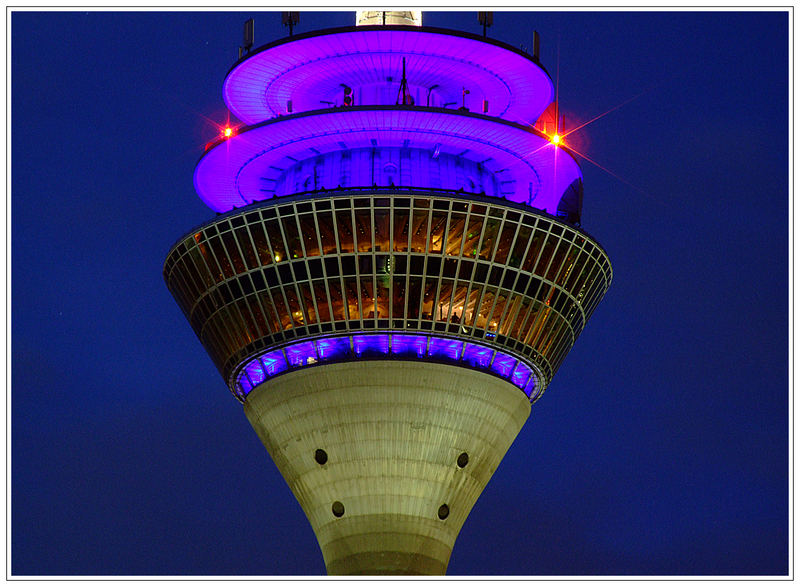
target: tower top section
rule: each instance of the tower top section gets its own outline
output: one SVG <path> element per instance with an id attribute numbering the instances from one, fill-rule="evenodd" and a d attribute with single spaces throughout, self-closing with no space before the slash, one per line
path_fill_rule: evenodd
<path id="1" fill-rule="evenodd" d="M 223 87 L 223 97 L 231 113 L 247 124 L 255 124 L 274 117 L 333 106 L 343 106 L 343 87 L 352 88 L 356 105 L 394 105 L 403 75 L 404 59 L 408 92 L 417 106 L 439 107 L 480 113 L 524 124 L 533 124 L 554 98 L 554 86 L 550 77 L 534 57 L 499 41 L 464 32 L 431 27 L 387 25 L 357 26 L 322 30 L 286 38 L 262 46 L 234 65 L 227 75 Z"/>
<path id="2" fill-rule="evenodd" d="M 356 11 L 356 26 L 371 25 L 397 25 L 418 26 L 422 25 L 422 11 Z"/>

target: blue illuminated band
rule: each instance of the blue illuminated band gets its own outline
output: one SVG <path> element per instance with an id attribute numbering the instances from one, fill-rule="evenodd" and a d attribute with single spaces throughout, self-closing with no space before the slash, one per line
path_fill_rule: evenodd
<path id="1" fill-rule="evenodd" d="M 480 369 L 509 381 L 524 392 L 531 402 L 536 401 L 541 394 L 536 373 L 524 362 L 509 354 L 481 344 L 448 338 L 418 334 L 360 334 L 323 338 L 290 344 L 279 349 L 266 352 L 246 362 L 237 372 L 234 393 L 243 401 L 252 389 L 264 382 L 287 371 L 294 370 L 318 363 L 330 363 L 384 357 L 399 359 L 406 357 L 414 360 L 427 359 Z"/>

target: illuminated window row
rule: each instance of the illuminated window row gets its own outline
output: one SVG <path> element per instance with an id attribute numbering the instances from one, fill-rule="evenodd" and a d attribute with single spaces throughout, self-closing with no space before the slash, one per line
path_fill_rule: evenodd
<path id="1" fill-rule="evenodd" d="M 531 358 L 548 381 L 573 344 L 586 319 L 608 287 L 607 258 L 578 232 L 541 218 L 556 230 L 547 233 L 522 225 L 504 209 L 483 207 L 485 221 L 476 242 L 482 243 L 491 220 L 497 218 L 493 241 L 486 251 L 495 264 L 448 254 L 447 246 L 427 254 L 375 250 L 370 253 L 340 255 L 338 246 L 327 255 L 298 257 L 290 261 L 264 262 L 253 243 L 263 234 L 264 252 L 274 259 L 289 248 L 282 221 L 294 217 L 271 214 L 278 226 L 272 231 L 257 210 L 222 219 L 215 224 L 228 228 L 212 236 L 211 224 L 176 246 L 165 268 L 168 284 L 204 345 L 224 376 L 247 355 L 298 337 L 359 330 L 383 329 L 435 331 L 495 342 Z M 422 250 L 430 250 L 433 220 L 442 201 L 427 202 L 422 215 L 427 226 Z M 403 215 L 403 208 L 372 205 L 364 217 L 374 221 L 384 210 L 390 219 Z M 352 198 L 355 208 L 344 208 L 337 198 L 333 210 L 347 210 L 351 219 L 360 212 L 358 205 L 369 199 Z M 454 252 L 462 252 L 470 232 L 456 229 Z M 459 211 L 454 205 L 439 220 L 449 226 Z M 531 266 L 539 276 L 516 270 L 513 265 Z M 496 263 L 517 255 L 523 261 L 502 265 Z M 481 209 L 456 200 L 472 215 Z M 300 203 L 278 211 L 300 212 Z M 418 209 L 408 208 L 404 215 L 412 219 Z M 333 231 L 333 242 L 340 243 L 338 231 Z M 252 258 L 243 252 L 248 249 L 259 256 Z M 597 260 L 589 252 L 602 255 Z"/>
<path id="2" fill-rule="evenodd" d="M 377 318 L 411 318 L 444 319 L 450 317 L 451 313 L 444 314 L 444 302 L 437 313 L 430 304 L 430 299 L 419 302 L 406 302 L 406 296 L 430 287 L 445 288 L 449 292 L 453 284 L 470 285 L 472 290 L 484 285 L 495 289 L 499 288 L 545 302 L 557 311 L 577 317 L 574 327 L 579 331 L 583 325 L 583 318 L 577 300 L 552 284 L 519 271 L 457 258 L 443 258 L 439 256 L 363 254 L 359 255 L 332 256 L 322 259 L 298 260 L 284 264 L 256 269 L 210 288 L 198 301 L 185 302 L 190 305 L 188 316 L 193 327 L 198 327 L 221 307 L 245 296 L 281 286 L 288 287 L 310 281 L 310 289 L 318 293 L 326 286 L 326 279 L 337 282 L 341 276 L 347 286 L 355 292 L 352 282 L 375 277 L 376 283 L 364 289 L 375 293 Z M 328 311 L 313 311 L 309 309 L 306 316 L 330 315 Z"/>
<path id="3" fill-rule="evenodd" d="M 581 255 L 601 263 L 610 282 L 611 270 L 605 254 L 576 230 L 542 217 L 512 209 L 444 197 L 414 198 L 398 196 L 319 198 L 276 206 L 272 204 L 225 218 L 205 227 L 177 245 L 165 263 L 165 275 L 169 274 L 175 262 L 200 242 L 205 246 L 224 238 L 226 233 L 240 233 L 243 226 L 264 223 L 269 238 L 261 232 L 252 233 L 252 245 L 244 245 L 240 253 L 233 248 L 221 266 L 215 266 L 201 278 L 218 281 L 231 276 L 235 268 L 277 263 L 288 258 L 312 257 L 322 254 L 373 251 L 443 252 L 454 255 L 461 254 L 532 270 L 536 247 L 523 257 L 528 236 L 534 234 L 534 246 L 547 233 L 564 238 L 580 249 Z M 513 250 L 508 240 L 518 229 L 520 233 Z M 447 216 L 446 241 L 443 215 Z M 500 228 L 504 219 L 508 226 Z"/>
<path id="4" fill-rule="evenodd" d="M 192 325 L 223 373 L 253 350 L 302 336 L 371 329 L 422 330 L 448 332 L 466 338 L 489 339 L 542 362 L 542 372 L 553 374 L 579 332 L 574 322 L 583 323 L 576 304 L 572 303 L 565 317 L 559 312 L 557 299 L 569 299 L 550 284 L 541 284 L 534 276 L 530 281 L 540 299 L 482 283 L 435 277 L 391 276 L 384 287 L 379 275 L 370 275 L 303 281 L 289 275 L 287 283 L 233 298 L 228 284 L 223 284 L 206 297 L 192 318 Z M 550 348 L 563 350 L 557 356 L 549 357 Z M 245 282 L 261 272 L 240 277 Z M 214 299 L 213 311 L 203 309 Z"/>
<path id="5" fill-rule="evenodd" d="M 386 334 L 361 334 L 339 337 L 328 337 L 310 341 L 297 342 L 260 355 L 250 360 L 238 370 L 234 392 L 242 402 L 253 388 L 282 373 L 312 365 L 372 358 L 423 359 L 459 364 L 487 371 L 508 380 L 523 391 L 533 403 L 539 396 L 542 390 L 537 387 L 537 378 L 534 370 L 513 356 L 484 345 L 446 338 L 406 333 Z"/>
<path id="6" fill-rule="evenodd" d="M 492 286 L 449 280 L 425 282 L 425 289 L 409 290 L 408 296 L 398 287 L 399 295 L 393 296 L 390 304 L 388 295 L 373 295 L 373 280 L 369 276 L 359 279 L 325 280 L 274 287 L 227 303 L 198 325 L 193 325 L 202 340 L 209 336 L 215 347 L 221 347 L 223 356 L 233 357 L 238 349 L 256 340 L 268 337 L 273 341 L 337 331 L 387 329 L 451 332 L 462 337 L 504 341 L 504 345 L 523 352 L 527 346 L 539 353 L 549 346 L 549 340 L 558 332 L 570 345 L 576 335 L 567 318 L 546 303 Z M 383 313 L 388 310 L 395 313 L 394 317 Z"/>
<path id="7" fill-rule="evenodd" d="M 383 208 L 346 210 L 340 209 L 333 213 L 302 214 L 269 219 L 271 209 L 262 210 L 265 218 L 262 224 L 253 212 L 207 227 L 193 236 L 188 248 L 193 259 L 182 257 L 186 269 L 196 277 L 186 282 L 189 300 L 195 300 L 213 284 L 256 267 L 283 262 L 288 258 L 314 257 L 323 254 L 359 251 L 416 251 L 484 259 L 535 273 L 559 284 L 575 295 L 579 285 L 598 259 L 607 266 L 605 255 L 594 257 L 599 251 L 577 232 L 570 231 L 562 238 L 562 227 L 542 219 L 537 229 L 518 223 L 519 214 L 509 210 L 503 222 L 503 209 L 491 208 L 487 217 L 485 206 L 473 206 L 469 213 L 429 210 L 429 200 L 423 200 L 426 208 L 409 210 Z M 491 283 L 499 283 L 501 269 L 495 266 L 488 278 Z M 172 254 L 165 268 L 168 278 L 177 257 Z M 294 207 L 282 207 L 281 212 L 294 214 Z M 356 205 L 371 201 L 366 198 L 355 198 Z M 174 252 L 187 251 L 182 242 Z M 334 200 L 338 207 L 342 201 L 347 204 L 349 200 Z M 244 215 L 249 223 L 249 231 L 244 225 Z M 434 206 L 449 203 L 435 201 Z M 409 198 L 394 198 L 407 202 Z M 181 303 L 186 312 L 190 309 Z M 476 272 L 482 271 L 480 263 Z"/>

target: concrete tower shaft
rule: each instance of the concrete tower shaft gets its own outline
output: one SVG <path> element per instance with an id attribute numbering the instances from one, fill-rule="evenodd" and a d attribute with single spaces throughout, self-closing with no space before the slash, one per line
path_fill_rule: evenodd
<path id="1" fill-rule="evenodd" d="M 366 15 L 362 25 L 295 35 L 257 48 L 232 66 L 222 88 L 228 108 L 245 123 L 208 145 L 194 172 L 197 194 L 219 215 L 181 238 L 170 251 L 163 270 L 167 285 L 308 517 L 331 574 L 444 574 L 456 537 L 473 505 L 610 285 L 612 274 L 607 254 L 579 225 L 583 195 L 582 174 L 572 153 L 533 126 L 553 98 L 553 83 L 536 58 L 493 39 L 406 22 L 374 26 Z M 408 21 L 411 13 L 386 13 Z"/>
<path id="2" fill-rule="evenodd" d="M 515 386 L 492 376 L 444 364 L 377 360 L 366 367 L 360 362 L 326 365 L 293 372 L 259 386 L 249 394 L 244 410 L 315 530 L 329 574 L 445 574 L 453 545 L 467 515 L 527 418 L 531 405 Z"/>

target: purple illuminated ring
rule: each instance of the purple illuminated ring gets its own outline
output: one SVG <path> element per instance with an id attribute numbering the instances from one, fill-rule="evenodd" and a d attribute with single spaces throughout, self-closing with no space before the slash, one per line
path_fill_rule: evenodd
<path id="1" fill-rule="evenodd" d="M 478 162 L 497 177 L 509 190 L 503 194 L 507 200 L 528 204 L 555 215 L 564 192 L 581 176 L 578 164 L 566 149 L 552 144 L 546 137 L 531 127 L 477 114 L 434 108 L 399 106 L 375 106 L 325 109 L 273 119 L 241 130 L 238 134 L 217 144 L 202 157 L 195 170 L 194 185 L 201 199 L 216 212 L 224 212 L 276 195 L 269 190 L 287 169 L 298 162 L 321 154 L 348 149 L 376 147 L 406 147 L 432 150 L 437 144 L 452 154 Z"/>
<path id="2" fill-rule="evenodd" d="M 401 77 L 401 59 L 406 58 L 408 83 L 422 91 L 416 104 L 427 106 L 449 103 L 462 105 L 463 89 L 470 90 L 464 104 L 473 111 L 484 112 L 484 100 L 489 115 L 522 123 L 533 123 L 553 99 L 554 92 L 552 79 L 533 57 L 501 42 L 458 31 L 429 27 L 361 26 L 330 29 L 296 36 L 268 44 L 253 52 L 233 67 L 225 79 L 223 90 L 224 100 L 232 113 L 247 124 L 254 124 L 276 116 L 318 109 L 321 101 L 337 102 L 343 83 L 354 88 L 385 83 L 388 77 L 398 84 Z M 438 96 L 439 104 L 430 103 L 431 90 Z"/>
<path id="3" fill-rule="evenodd" d="M 481 344 L 454 339 L 418 334 L 402 333 L 380 334 L 375 333 L 323 338 L 290 344 L 280 349 L 268 351 L 250 359 L 237 369 L 232 386 L 235 394 L 242 402 L 252 389 L 265 381 L 290 370 L 295 370 L 316 364 L 358 360 L 368 358 L 409 358 L 415 360 L 424 359 L 455 364 L 482 370 L 509 381 L 523 391 L 532 403 L 538 399 L 543 391 L 538 384 L 539 376 L 532 367 L 514 356 Z"/>

